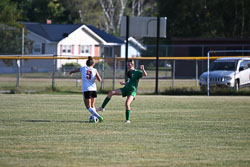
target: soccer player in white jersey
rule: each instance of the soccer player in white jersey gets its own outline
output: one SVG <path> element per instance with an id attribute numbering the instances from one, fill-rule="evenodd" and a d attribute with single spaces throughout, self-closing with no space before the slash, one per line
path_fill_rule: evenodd
<path id="1" fill-rule="evenodd" d="M 84 102 L 86 107 L 91 114 L 99 119 L 99 123 L 103 121 L 103 117 L 102 117 L 96 112 L 95 103 L 95 98 L 97 98 L 97 90 L 95 82 L 96 78 L 99 82 L 101 82 L 101 78 L 97 70 L 98 69 L 93 68 L 95 63 L 92 57 L 90 55 L 86 63 L 87 66 L 84 66 L 75 70 L 70 71 L 69 75 L 70 74 L 71 75 L 74 73 L 81 72 L 82 84 L 82 90 Z"/>

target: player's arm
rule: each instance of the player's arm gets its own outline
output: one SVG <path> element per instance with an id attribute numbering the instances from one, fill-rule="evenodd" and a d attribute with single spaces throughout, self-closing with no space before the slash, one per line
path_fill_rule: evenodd
<path id="1" fill-rule="evenodd" d="M 125 85 L 125 82 L 120 82 L 120 85 Z"/>
<path id="2" fill-rule="evenodd" d="M 144 65 L 141 65 L 140 68 L 142 70 L 143 74 L 143 76 L 147 76 L 147 73 L 144 67 Z"/>
<path id="3" fill-rule="evenodd" d="M 69 72 L 69 75 L 72 75 L 74 73 L 80 72 L 80 68 L 73 70 Z"/>
<path id="4" fill-rule="evenodd" d="M 98 72 L 98 70 L 96 74 L 96 78 L 100 83 L 102 80 Z"/>

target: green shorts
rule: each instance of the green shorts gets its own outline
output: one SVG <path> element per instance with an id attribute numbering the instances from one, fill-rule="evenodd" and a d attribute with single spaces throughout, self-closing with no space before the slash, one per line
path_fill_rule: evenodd
<path id="1" fill-rule="evenodd" d="M 122 93 L 123 98 L 124 97 L 132 95 L 134 98 L 136 95 L 136 91 L 132 91 L 127 89 L 124 87 L 122 88 L 120 88 L 120 89 Z"/>

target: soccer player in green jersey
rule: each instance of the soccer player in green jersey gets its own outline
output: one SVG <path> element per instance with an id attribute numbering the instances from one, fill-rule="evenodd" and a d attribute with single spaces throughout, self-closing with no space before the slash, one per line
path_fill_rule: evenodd
<path id="1" fill-rule="evenodd" d="M 106 106 L 110 100 L 113 95 L 122 95 L 123 97 L 127 97 L 125 104 L 126 110 L 126 114 L 125 112 L 126 118 L 126 123 L 130 123 L 130 115 L 131 109 L 130 105 L 134 98 L 135 98 L 137 90 L 139 79 L 143 77 L 143 76 L 147 76 L 147 73 L 144 68 L 144 64 L 140 66 L 140 70 L 135 69 L 133 60 L 129 60 L 127 63 L 128 70 L 126 80 L 126 82 L 120 82 L 121 85 L 126 85 L 122 88 L 117 89 L 110 91 L 109 91 L 107 96 L 103 102 L 102 106 L 96 109 L 96 111 L 104 111 Z"/>

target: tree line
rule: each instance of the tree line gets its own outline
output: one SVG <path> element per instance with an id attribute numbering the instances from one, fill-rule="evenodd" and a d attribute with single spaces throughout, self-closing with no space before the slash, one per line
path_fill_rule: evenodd
<path id="1" fill-rule="evenodd" d="M 121 16 L 160 16 L 168 18 L 167 25 L 167 35 L 170 40 L 173 37 L 193 37 L 216 38 L 249 38 L 250 34 L 250 0 L 189 0 L 191 1 L 183 0 L 0 0 L 0 25 L 1 33 L 8 26 L 20 28 L 22 22 L 33 22 L 46 23 L 46 20 L 50 20 L 56 24 L 91 24 L 107 32 L 115 35 L 119 35 Z"/>
<path id="2" fill-rule="evenodd" d="M 160 14 L 168 17 L 168 25 L 169 35 L 173 36 L 184 37 L 194 37 L 217 38 L 249 38 L 250 34 L 250 0 L 192 0 L 188 1 L 184 0 L 158 0 L 158 10 Z"/>

